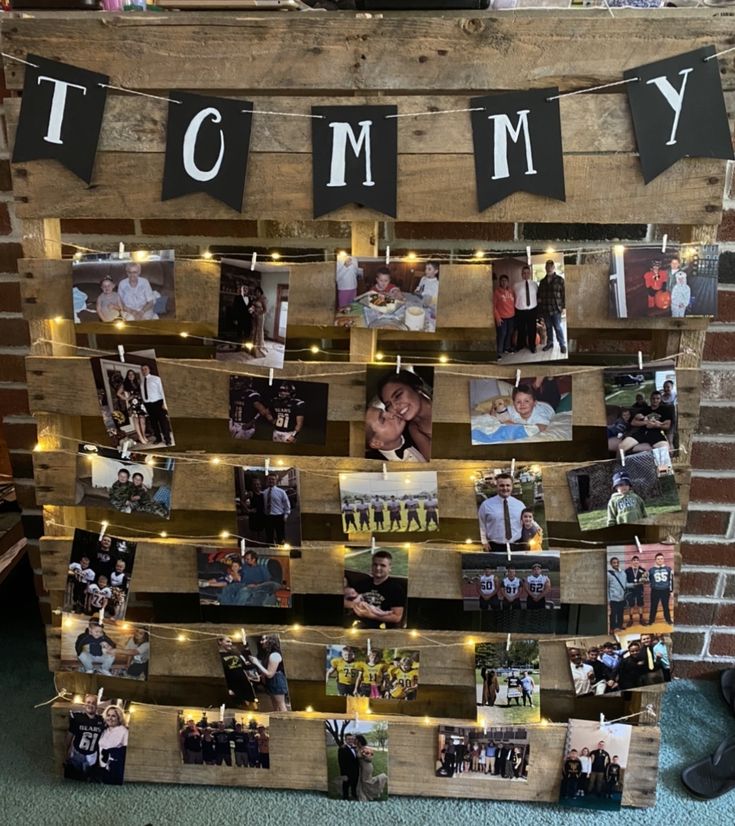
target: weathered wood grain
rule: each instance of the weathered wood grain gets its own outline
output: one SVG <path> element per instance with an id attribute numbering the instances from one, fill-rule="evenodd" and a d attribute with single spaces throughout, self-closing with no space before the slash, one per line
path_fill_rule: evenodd
<path id="1" fill-rule="evenodd" d="M 22 57 L 32 52 L 110 75 L 113 84 L 142 89 L 254 90 L 351 92 L 402 90 L 420 91 L 519 89 L 557 84 L 566 90 L 620 79 L 624 70 L 646 62 L 658 60 L 711 43 L 722 49 L 732 44 L 732 23 L 726 12 L 705 9 L 629 14 L 616 12 L 615 17 L 579 10 L 569 14 L 500 13 L 416 14 L 361 17 L 350 14 L 331 15 L 169 14 L 162 19 L 61 15 L 6 20 L 2 30 L 4 51 Z M 8 88 L 22 88 L 24 69 L 21 63 L 4 61 Z M 733 61 L 722 60 L 724 87 L 733 87 Z M 289 43 L 289 59 L 284 61 L 273 43 Z"/>
<path id="2" fill-rule="evenodd" d="M 643 183 L 638 158 L 630 154 L 572 154 L 565 159 L 566 202 L 518 192 L 479 214 L 474 184 L 474 162 L 471 155 L 449 154 L 398 155 L 398 221 L 541 221 L 609 223 L 639 223 L 642 214 L 655 223 L 714 224 L 720 223 L 726 161 L 685 158 L 647 185 Z M 160 201 L 164 155 L 127 152 L 98 154 L 92 186 L 87 188 L 76 176 L 53 161 L 36 161 L 13 165 L 13 187 L 18 200 L 15 208 L 20 218 L 32 218 L 52 214 L 64 218 L 96 216 L 187 219 L 207 214 L 211 218 L 234 218 L 239 213 L 202 193 Z M 270 153 L 251 156 L 241 216 L 259 219 L 290 220 L 312 215 L 312 169 L 309 155 Z M 366 208 L 347 206 L 329 214 L 331 220 L 385 220 L 385 216 Z"/>

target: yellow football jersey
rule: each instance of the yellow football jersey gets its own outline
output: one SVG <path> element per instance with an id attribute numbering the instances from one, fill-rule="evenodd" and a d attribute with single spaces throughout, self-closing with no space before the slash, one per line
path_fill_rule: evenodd
<path id="1" fill-rule="evenodd" d="M 392 684 L 390 690 L 390 697 L 396 699 L 404 699 L 408 691 L 416 686 L 418 682 L 419 671 L 419 667 L 414 667 L 407 671 L 400 669 L 393 669 L 391 675 Z"/>
<path id="2" fill-rule="evenodd" d="M 385 663 L 380 663 L 372 665 L 365 663 L 363 665 L 363 683 L 379 685 L 382 683 L 387 667 Z"/>
<path id="3" fill-rule="evenodd" d="M 337 682 L 343 685 L 355 685 L 358 675 L 362 673 L 364 667 L 364 663 L 356 661 L 348 663 L 343 658 L 339 657 L 331 660 L 330 665 L 337 673 Z"/>

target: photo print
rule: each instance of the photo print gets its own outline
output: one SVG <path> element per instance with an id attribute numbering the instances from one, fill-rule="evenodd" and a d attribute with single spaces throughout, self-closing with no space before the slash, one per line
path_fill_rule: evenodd
<path id="1" fill-rule="evenodd" d="M 244 714 L 239 710 L 222 708 L 218 710 L 206 709 L 184 709 L 179 712 L 177 719 L 178 748 L 184 765 L 204 765 L 270 769 L 270 745 L 269 714 L 251 713 Z"/>
<path id="2" fill-rule="evenodd" d="M 581 531 L 597 530 L 624 524 L 655 524 L 663 514 L 681 511 L 676 482 L 667 448 L 656 448 L 651 451 L 626 455 L 624 467 L 620 460 L 594 463 L 568 472 L 567 479 Z"/>
<path id="3" fill-rule="evenodd" d="M 290 552 L 247 548 L 242 553 L 236 548 L 197 547 L 197 571 L 200 606 L 291 608 Z"/>
<path id="4" fill-rule="evenodd" d="M 668 245 L 664 253 L 659 244 L 650 246 L 613 247 L 611 260 L 609 316 L 613 318 L 682 318 L 690 316 L 715 316 L 717 312 L 717 295 L 719 260 L 718 245 Z"/>
<path id="5" fill-rule="evenodd" d="M 175 461 L 171 458 L 155 457 L 141 453 L 131 453 L 128 459 L 123 459 L 116 450 L 105 448 L 88 449 L 89 445 L 80 445 L 77 464 L 77 500 L 75 505 L 110 509 L 127 514 L 147 514 L 166 519 L 170 518 L 173 475 Z"/>
<path id="6" fill-rule="evenodd" d="M 612 694 L 671 681 L 671 650 L 669 635 L 645 632 L 621 635 L 600 642 L 594 640 L 578 639 L 565 642 L 575 696 Z"/>
<path id="7" fill-rule="evenodd" d="M 631 635 L 645 633 L 672 634 L 675 604 L 675 546 L 671 544 L 634 544 L 630 545 L 611 546 L 607 547 L 607 589 L 610 633 Z"/>
<path id="8" fill-rule="evenodd" d="M 377 532 L 438 531 L 439 526 L 437 473 L 433 471 L 417 471 L 385 474 L 364 472 L 340 474 L 340 493 L 343 527 L 344 533 Z"/>
<path id="9" fill-rule="evenodd" d="M 127 609 L 131 579 L 133 572 L 137 543 L 114 537 L 106 533 L 102 535 L 76 528 L 74 534 L 69 560 L 63 607 L 63 612 L 91 616 L 103 612 L 104 620 L 123 620 Z"/>
<path id="10" fill-rule="evenodd" d="M 118 358 L 102 357 L 90 359 L 101 413 L 106 432 L 114 447 L 141 450 L 175 446 L 162 380 L 159 375 L 154 351 L 149 351 L 150 355 L 126 353 L 124 362 Z"/>
<path id="11" fill-rule="evenodd" d="M 513 640 L 508 648 L 507 643 L 476 643 L 475 648 L 475 676 L 478 712 L 478 716 L 483 725 L 521 725 L 540 722 L 540 698 L 541 678 L 538 640 Z"/>
<path id="12" fill-rule="evenodd" d="M 123 785 L 129 731 L 130 701 L 99 699 L 97 694 L 89 693 L 82 696 L 82 702 L 75 702 L 70 708 L 63 767 L 64 778 L 73 780 L 112 785 Z"/>
<path id="13" fill-rule="evenodd" d="M 237 532 L 245 541 L 246 547 L 262 548 L 287 545 L 294 549 L 301 546 L 301 519 L 298 470 L 293 467 L 269 467 L 267 474 L 265 467 L 238 467 L 234 468 L 237 518 Z"/>
<path id="14" fill-rule="evenodd" d="M 344 627 L 392 629 L 406 627 L 407 619 L 409 551 L 402 547 L 349 548 L 345 551 L 344 566 Z"/>
<path id="15" fill-rule="evenodd" d="M 131 627 L 128 623 L 106 622 L 100 624 L 96 618 L 82 617 L 72 614 L 62 614 L 60 671 L 68 671 L 141 680 L 147 680 L 150 654 L 150 636 L 146 626 Z"/>
<path id="16" fill-rule="evenodd" d="M 414 649 L 374 647 L 369 640 L 365 648 L 349 645 L 326 645 L 326 695 L 331 696 L 356 696 L 377 699 L 412 701 L 416 699 L 419 685 L 420 661 L 420 651 Z"/>
<path id="17" fill-rule="evenodd" d="M 622 803 L 623 784 L 627 770 L 633 726 L 620 723 L 605 723 L 601 726 L 599 721 L 570 719 L 563 761 L 559 803 L 566 807 L 593 810 L 619 811 Z"/>
<path id="18" fill-rule="evenodd" d="M 605 369 L 603 373 L 608 449 L 611 455 L 618 455 L 622 449 L 625 454 L 645 452 L 660 448 L 674 449 L 678 446 L 677 423 L 677 406 L 678 394 L 675 368 L 673 363 L 636 370 Z"/>
<path id="19" fill-rule="evenodd" d="M 528 777 L 530 750 L 527 729 L 520 727 L 502 726 L 473 727 L 440 725 L 438 729 L 437 752 L 435 766 L 435 776 L 444 778 L 448 777 L 483 778 L 489 781 L 526 781 Z"/>
<path id="20" fill-rule="evenodd" d="M 287 329 L 289 280 L 290 272 L 288 268 L 258 263 L 252 270 L 250 261 L 221 259 L 219 318 L 216 351 L 217 360 L 227 361 L 278 369 L 283 367 Z"/>
<path id="21" fill-rule="evenodd" d="M 432 426 L 433 368 L 408 366 L 402 369 L 368 366 L 366 372 L 365 457 L 383 461 L 428 462 L 431 458 Z"/>
<path id="22" fill-rule="evenodd" d="M 335 324 L 339 326 L 424 332 L 435 332 L 437 307 L 439 295 L 439 263 L 435 261 L 393 260 L 386 264 L 385 258 L 357 258 L 351 255 L 339 254 L 336 266 L 336 308 Z"/>
<path id="23" fill-rule="evenodd" d="M 365 802 L 388 800 L 388 743 L 389 727 L 387 722 L 381 721 L 367 722 L 348 719 L 325 720 L 326 753 L 328 782 L 328 796 L 333 799 L 350 800 Z"/>
<path id="24" fill-rule="evenodd" d="M 572 441 L 572 375 L 563 375 L 552 377 L 521 377 L 517 385 L 513 380 L 499 379 L 470 379 L 470 410 L 471 440 L 473 445 L 531 442 Z"/>
<path id="25" fill-rule="evenodd" d="M 499 258 L 492 262 L 493 305 L 498 361 L 503 365 L 568 359 L 568 351 L 564 264 L 562 254 L 532 256 L 530 266 L 525 256 Z"/>
<path id="26" fill-rule="evenodd" d="M 291 444 L 325 445 L 326 440 L 329 384 L 287 379 L 271 381 L 267 378 L 236 375 L 230 375 L 230 403 L 229 430 L 233 438 L 240 440 L 252 439 Z"/>
<path id="27" fill-rule="evenodd" d="M 72 260 L 72 298 L 75 323 L 96 322 L 129 322 L 176 319 L 174 281 L 175 259 L 174 249 L 157 251 L 138 251 L 132 254 L 104 253 L 86 254 Z"/>
<path id="28" fill-rule="evenodd" d="M 541 466 L 536 464 L 518 464 L 513 467 L 489 468 L 477 474 L 474 485 L 478 514 L 481 543 L 486 550 L 506 553 L 509 543 L 512 551 L 539 551 L 543 546 L 547 530 L 545 512 L 542 471 Z"/>
<path id="29" fill-rule="evenodd" d="M 246 635 L 245 639 L 238 642 L 229 636 L 223 636 L 217 639 L 218 650 L 222 664 L 228 698 L 239 706 L 255 710 L 259 709 L 283 712 L 291 710 L 290 699 L 279 634 L 265 633 L 257 635 Z"/>
<path id="30" fill-rule="evenodd" d="M 467 611 L 543 610 L 561 608 L 560 575 L 560 554 L 557 550 L 534 553 L 519 553 L 495 552 L 461 553 L 463 608 Z"/>

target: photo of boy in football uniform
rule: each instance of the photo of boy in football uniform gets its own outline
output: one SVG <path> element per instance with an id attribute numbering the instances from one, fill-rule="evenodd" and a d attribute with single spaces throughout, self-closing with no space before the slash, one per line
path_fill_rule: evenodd
<path id="1" fill-rule="evenodd" d="M 269 413 L 260 393 L 252 388 L 252 378 L 239 376 L 230 376 L 230 414 L 229 427 L 231 435 L 237 439 L 247 440 L 253 438 L 258 421 L 261 417 L 268 418 Z"/>
<path id="2" fill-rule="evenodd" d="M 296 396 L 296 386 L 290 382 L 282 382 L 277 389 L 277 393 L 270 401 L 268 405 L 269 420 L 273 425 L 272 441 L 277 442 L 293 443 L 304 426 L 306 402 Z"/>

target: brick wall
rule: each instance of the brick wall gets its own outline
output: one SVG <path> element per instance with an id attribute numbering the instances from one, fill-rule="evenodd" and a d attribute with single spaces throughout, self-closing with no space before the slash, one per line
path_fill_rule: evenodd
<path id="1" fill-rule="evenodd" d="M 678 675 L 697 676 L 735 662 L 735 410 L 735 183 L 731 180 L 719 237 L 722 247 L 719 313 L 708 333 L 704 355 L 703 398 L 700 429 L 693 446 L 693 481 L 689 520 L 682 544 L 683 563 L 675 645 Z M 130 248 L 175 248 L 179 255 L 195 255 L 207 249 L 255 248 L 264 253 L 271 251 L 329 253 L 349 247 L 350 225 L 340 222 L 209 221 L 144 221 L 132 220 L 73 220 L 61 222 L 66 255 L 74 251 L 72 243 L 93 249 L 114 250 L 121 239 Z M 0 306 L 0 409 L 17 483 L 33 567 L 40 574 L 36 539 L 42 532 L 41 513 L 34 500 L 31 453 L 35 440 L 34 419 L 29 415 L 23 363 L 29 348 L 28 330 L 21 315 L 17 260 L 22 255 L 21 228 L 14 214 L 3 114 L 0 107 Z M 480 245 L 515 246 L 553 239 L 598 243 L 605 240 L 640 241 L 666 231 L 676 241 L 676 228 L 626 225 L 489 224 L 482 222 L 452 225 L 398 223 L 388 228 L 387 240 L 396 255 L 404 249 L 470 252 Z M 5 93 L 0 72 L 0 103 Z M 638 347 L 635 342 L 623 342 L 627 349 Z"/>

